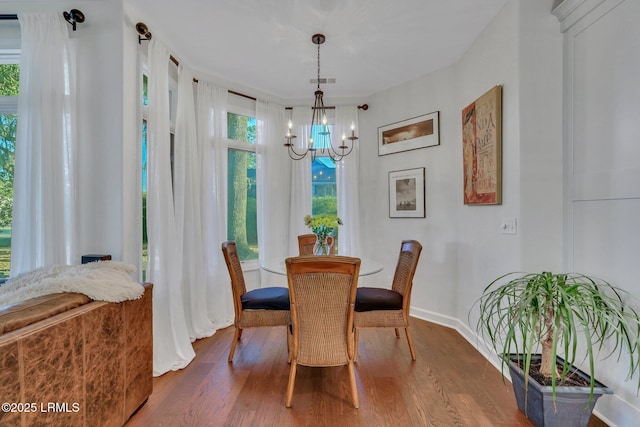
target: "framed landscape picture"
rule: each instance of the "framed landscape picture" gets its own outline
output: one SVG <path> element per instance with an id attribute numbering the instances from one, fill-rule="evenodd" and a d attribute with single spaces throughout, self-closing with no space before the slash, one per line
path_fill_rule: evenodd
<path id="1" fill-rule="evenodd" d="M 402 121 L 379 127 L 378 129 L 379 149 L 379 156 L 410 150 L 439 145 L 439 111 L 431 113 Z"/>
<path id="2" fill-rule="evenodd" d="M 425 168 L 418 168 L 389 172 L 389 214 L 390 218 L 425 218 Z"/>
<path id="3" fill-rule="evenodd" d="M 501 155 L 502 105 L 502 86 L 495 86 L 471 104 L 462 110 L 462 121 L 464 192 L 464 204 L 473 205 L 492 205 L 501 204 L 502 188 L 502 159 Z"/>

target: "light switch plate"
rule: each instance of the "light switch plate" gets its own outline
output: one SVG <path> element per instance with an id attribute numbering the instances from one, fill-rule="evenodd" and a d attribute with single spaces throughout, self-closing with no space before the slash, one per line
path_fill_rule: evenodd
<path id="1" fill-rule="evenodd" d="M 513 234 L 513 235 L 517 234 L 517 222 L 516 218 L 503 218 L 502 222 L 500 227 L 503 234 Z"/>

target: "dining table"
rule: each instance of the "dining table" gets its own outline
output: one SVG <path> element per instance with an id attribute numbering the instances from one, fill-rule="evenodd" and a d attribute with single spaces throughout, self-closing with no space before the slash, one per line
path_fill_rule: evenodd
<path id="1" fill-rule="evenodd" d="M 383 264 L 380 263 L 372 259 L 364 257 L 358 257 L 361 261 L 359 276 L 361 277 L 375 274 L 383 270 Z M 264 270 L 272 273 L 287 276 L 285 261 L 284 259 L 267 259 L 260 267 Z"/>

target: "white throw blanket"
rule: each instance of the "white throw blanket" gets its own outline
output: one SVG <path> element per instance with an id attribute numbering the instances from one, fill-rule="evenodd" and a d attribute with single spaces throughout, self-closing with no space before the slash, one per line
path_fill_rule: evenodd
<path id="1" fill-rule="evenodd" d="M 115 261 L 100 261 L 79 265 L 56 265 L 44 267 L 15 276 L 0 286 L 0 306 L 10 304 L 45 295 L 66 292 L 73 292 L 85 294 L 92 299 L 111 302 L 118 302 L 140 298 L 144 292 L 144 287 L 132 279 L 130 275 L 137 270 L 133 265 Z"/>

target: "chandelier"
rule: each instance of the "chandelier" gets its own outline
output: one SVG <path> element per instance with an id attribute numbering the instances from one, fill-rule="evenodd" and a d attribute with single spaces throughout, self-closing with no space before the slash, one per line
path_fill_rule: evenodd
<path id="1" fill-rule="evenodd" d="M 288 150 L 289 157 L 294 160 L 300 160 L 305 158 L 310 153 L 312 161 L 319 157 L 329 157 L 335 161 L 339 161 L 352 152 L 355 141 L 359 139 L 355 134 L 355 124 L 351 123 L 351 135 L 347 136 L 343 134 L 339 145 L 335 147 L 332 141 L 330 125 L 328 123 L 325 105 L 323 99 L 323 92 L 320 87 L 320 45 L 324 43 L 326 39 L 323 34 L 314 34 L 312 37 L 312 42 L 317 45 L 317 88 L 315 92 L 315 99 L 312 111 L 312 116 L 309 139 L 305 147 L 301 147 L 296 151 L 293 140 L 297 137 L 291 133 L 293 125 L 291 118 L 288 123 L 288 130 L 285 137 L 286 141 L 284 145 Z M 367 110 L 366 104 L 358 107 Z"/>

